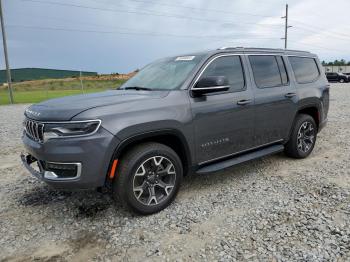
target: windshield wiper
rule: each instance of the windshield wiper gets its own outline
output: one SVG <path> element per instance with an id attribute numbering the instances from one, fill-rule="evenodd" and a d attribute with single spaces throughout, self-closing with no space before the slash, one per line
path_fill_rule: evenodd
<path id="1" fill-rule="evenodd" d="M 122 88 L 125 90 L 141 90 L 150 91 L 153 89 L 145 87 L 133 86 L 128 87 Z"/>

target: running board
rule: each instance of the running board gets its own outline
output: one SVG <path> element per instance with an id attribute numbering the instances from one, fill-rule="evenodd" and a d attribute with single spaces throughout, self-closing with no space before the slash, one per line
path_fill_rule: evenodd
<path id="1" fill-rule="evenodd" d="M 200 174 L 204 174 L 218 171 L 238 164 L 255 159 L 272 154 L 274 154 L 280 152 L 284 150 L 284 146 L 282 145 L 274 145 L 272 146 L 266 147 L 262 149 L 234 157 L 230 159 L 219 162 L 205 166 L 199 169 L 198 169 L 196 173 Z"/>

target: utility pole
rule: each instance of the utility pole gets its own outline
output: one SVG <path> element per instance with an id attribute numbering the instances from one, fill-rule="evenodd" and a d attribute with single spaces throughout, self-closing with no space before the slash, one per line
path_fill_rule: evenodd
<path id="1" fill-rule="evenodd" d="M 283 40 L 284 40 L 285 44 L 284 42 L 284 48 L 287 49 L 288 33 L 288 29 L 292 27 L 293 26 L 289 26 L 288 23 L 288 4 L 286 4 L 286 7 L 285 16 L 284 16 L 280 18 L 285 19 L 285 34 L 284 38 L 280 38 Z"/>
<path id="2" fill-rule="evenodd" d="M 4 22 L 2 6 L 2 0 L 0 0 L 0 18 L 2 34 L 3 42 L 4 53 L 6 69 L 7 73 L 7 80 L 9 92 L 10 103 L 12 104 L 14 103 L 13 99 L 12 86 L 11 79 L 11 75 L 8 58 L 7 48 L 6 35 Z"/>
<path id="3" fill-rule="evenodd" d="M 79 76 L 80 80 L 82 93 L 84 93 L 84 88 L 82 78 L 82 72 L 80 69 L 80 78 Z"/>

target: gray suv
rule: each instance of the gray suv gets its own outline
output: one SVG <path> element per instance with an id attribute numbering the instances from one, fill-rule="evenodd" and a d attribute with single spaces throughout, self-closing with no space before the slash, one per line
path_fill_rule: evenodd
<path id="1" fill-rule="evenodd" d="M 317 56 L 308 52 L 276 49 L 240 48 L 222 48 L 217 50 L 162 59 L 148 65 L 118 89 L 99 93 L 73 96 L 51 100 L 30 106 L 25 112 L 23 140 L 26 150 L 21 156 L 23 163 L 32 174 L 55 188 L 68 189 L 110 188 L 115 196 L 127 207 L 141 214 L 150 214 L 162 210 L 172 202 L 178 192 L 183 176 L 193 173 L 201 174 L 214 172 L 246 161 L 282 151 L 292 158 L 305 158 L 313 151 L 317 134 L 326 123 L 329 104 L 329 85 Z"/>

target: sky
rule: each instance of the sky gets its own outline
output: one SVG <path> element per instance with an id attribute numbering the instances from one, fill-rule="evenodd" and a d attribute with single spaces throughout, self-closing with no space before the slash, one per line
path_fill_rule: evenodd
<path id="1" fill-rule="evenodd" d="M 214 49 L 226 46 L 263 47 L 283 48 L 284 26 L 285 1 L 277 0 L 181 0 L 29 0 L 2 0 L 7 37 L 10 68 L 34 67 L 94 71 L 101 73 L 126 73 L 142 67 L 158 58 Z M 331 61 L 342 58 L 350 61 L 350 25 L 349 21 L 350 0 L 289 0 L 289 21 L 288 48 L 311 51 L 319 55 L 321 60 Z M 0 68 L 5 69 L 4 56 L 1 48 L 0 53 Z"/>

